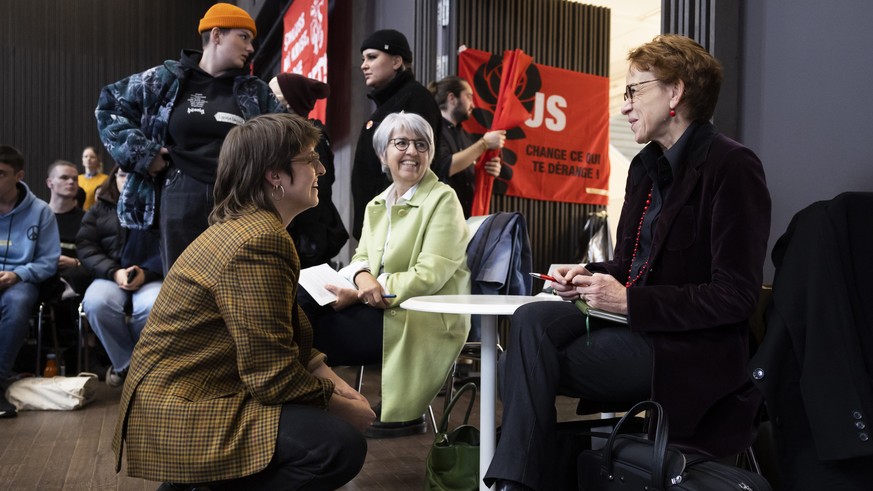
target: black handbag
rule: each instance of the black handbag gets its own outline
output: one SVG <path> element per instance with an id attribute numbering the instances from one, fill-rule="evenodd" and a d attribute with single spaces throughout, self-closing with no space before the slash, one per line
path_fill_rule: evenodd
<path id="1" fill-rule="evenodd" d="M 688 462 L 685 455 L 678 450 L 667 446 L 669 427 L 661 405 L 653 401 L 645 401 L 637 404 L 618 422 L 602 450 L 585 450 L 578 457 L 579 489 L 587 491 L 616 490 L 662 490 L 668 488 L 674 490 L 716 491 L 721 490 L 770 491 L 771 487 L 764 477 L 747 470 L 713 461 L 699 459 L 693 462 Z M 654 434 L 654 440 L 638 435 L 620 434 L 621 428 L 627 419 L 644 410 L 649 410 Z"/>

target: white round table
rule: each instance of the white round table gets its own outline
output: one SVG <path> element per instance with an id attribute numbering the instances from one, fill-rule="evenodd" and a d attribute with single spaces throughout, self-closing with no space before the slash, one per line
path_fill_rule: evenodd
<path id="1" fill-rule="evenodd" d="M 479 466 L 480 490 L 489 490 L 481 480 L 489 466 L 495 450 L 496 440 L 496 362 L 497 340 L 497 315 L 512 315 L 518 307 L 528 303 L 540 301 L 560 301 L 559 297 L 552 295 L 529 296 L 509 295 L 436 295 L 411 298 L 401 303 L 401 307 L 408 310 L 450 314 L 472 314 L 481 316 L 481 343 L 480 430 L 480 462 Z"/>

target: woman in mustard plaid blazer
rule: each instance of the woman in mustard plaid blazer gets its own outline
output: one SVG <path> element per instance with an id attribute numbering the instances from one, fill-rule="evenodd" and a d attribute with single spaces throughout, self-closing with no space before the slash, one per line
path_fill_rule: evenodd
<path id="1" fill-rule="evenodd" d="M 312 348 L 312 329 L 295 301 L 299 268 L 298 257 L 285 227 L 296 214 L 317 204 L 317 177 L 325 171 L 313 149 L 319 137 L 318 130 L 302 118 L 284 113 L 258 116 L 230 130 L 220 153 L 211 226 L 184 251 L 166 278 L 134 353 L 120 404 L 120 414 L 113 443 L 117 471 L 121 465 L 123 440 L 126 444 L 129 475 L 164 482 L 167 490 L 206 484 L 215 489 L 337 489 L 360 472 L 366 453 L 366 441 L 361 432 L 376 418 L 367 401 L 324 364 L 325 356 Z"/>

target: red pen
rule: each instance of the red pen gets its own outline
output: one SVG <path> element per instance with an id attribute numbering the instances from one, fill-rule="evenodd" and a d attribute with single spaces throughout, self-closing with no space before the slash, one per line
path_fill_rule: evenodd
<path id="1" fill-rule="evenodd" d="M 545 281 L 549 281 L 557 283 L 559 282 L 553 277 L 549 275 L 538 273 L 531 272 L 529 273 L 532 277 L 537 278 Z"/>

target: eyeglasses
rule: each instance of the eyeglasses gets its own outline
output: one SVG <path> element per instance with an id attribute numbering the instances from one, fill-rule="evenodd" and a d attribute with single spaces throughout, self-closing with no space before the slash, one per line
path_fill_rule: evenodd
<path id="1" fill-rule="evenodd" d="M 305 156 L 295 158 L 290 161 L 293 163 L 304 163 L 309 165 L 317 169 L 318 165 L 320 162 L 320 156 L 317 152 L 313 152 Z"/>
<path id="2" fill-rule="evenodd" d="M 624 101 L 629 101 L 633 104 L 633 98 L 636 91 L 634 87 L 641 85 L 647 84 L 653 82 L 657 82 L 662 81 L 659 79 L 654 79 L 652 80 L 644 81 L 626 85 L 624 96 Z"/>
<path id="3" fill-rule="evenodd" d="M 402 152 L 406 151 L 409 147 L 410 143 L 413 144 L 417 152 L 424 153 L 428 152 L 429 148 L 429 143 L 425 140 L 419 140 L 403 138 L 397 138 L 389 140 L 389 142 L 392 143 L 397 150 Z"/>

